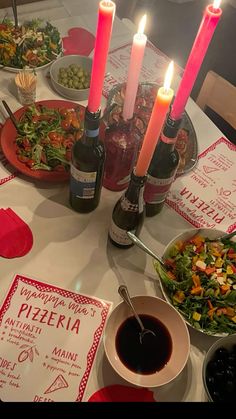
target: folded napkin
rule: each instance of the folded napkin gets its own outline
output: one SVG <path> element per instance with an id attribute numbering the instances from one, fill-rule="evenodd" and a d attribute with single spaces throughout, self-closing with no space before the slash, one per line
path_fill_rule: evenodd
<path id="1" fill-rule="evenodd" d="M 72 28 L 68 31 L 68 35 L 67 37 L 63 37 L 63 41 L 64 55 L 74 54 L 77 55 L 89 56 L 93 49 L 94 49 L 95 39 L 94 35 L 90 32 L 85 29 L 77 27 L 73 28 Z"/>
<path id="2" fill-rule="evenodd" d="M 138 388 L 121 385 L 111 385 L 101 389 L 96 392 L 89 398 L 88 402 L 154 402 L 156 401 L 153 396 L 153 392 L 145 388 Z"/>
<path id="3" fill-rule="evenodd" d="M 7 258 L 12 258 L 24 256 L 31 250 L 33 243 L 33 237 L 32 232 L 28 225 L 11 209 L 9 208 L 7 209 L 0 209 L 0 256 Z"/>

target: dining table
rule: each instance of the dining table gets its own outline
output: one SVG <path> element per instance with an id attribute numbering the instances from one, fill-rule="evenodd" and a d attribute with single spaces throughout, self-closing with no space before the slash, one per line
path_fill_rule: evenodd
<path id="1" fill-rule="evenodd" d="M 152 258 L 135 246 L 128 249 L 120 249 L 112 245 L 108 239 L 108 231 L 114 206 L 122 192 L 115 192 L 102 188 L 100 203 L 96 210 L 84 215 L 73 210 L 69 203 L 69 182 L 51 182 L 41 181 L 19 173 L 13 176 L 14 168 L 4 166 L 9 180 L 0 184 L 0 207 L 13 209 L 29 226 L 33 234 L 33 246 L 30 252 L 23 257 L 9 259 L 0 257 L 0 292 L 2 302 L 15 275 L 22 275 L 76 292 L 112 302 L 114 308 L 121 300 L 118 289 L 121 284 L 127 285 L 131 296 L 140 295 L 149 295 L 163 298 Z M 178 377 L 164 386 L 152 388 L 154 399 L 158 402 L 207 401 L 202 378 L 202 365 L 206 352 L 216 339 L 189 327 L 190 337 L 190 355 L 185 367 Z M 46 0 L 18 6 L 18 22 L 36 17 L 48 20 L 59 29 L 62 37 L 70 27 L 82 27 L 95 35 L 96 27 L 98 0 Z M 165 247 L 175 236 L 191 227 L 189 223 L 166 204 L 160 214 L 145 219 L 141 232 L 140 237 L 155 253 L 162 255 Z M 88 401 L 92 394 L 104 387 L 112 385 L 129 385 L 112 368 L 105 355 L 103 342 L 101 340 L 82 401 Z M 220 131 L 190 97 L 185 108 L 195 129 L 200 153 L 223 135 Z M 0 92 L 1 100 L 5 100 L 13 112 L 21 107 L 16 92 L 14 81 L 15 74 L 3 68 L 0 71 Z M 135 31 L 134 25 L 121 20 L 116 16 L 114 20 L 110 49 L 115 49 L 131 41 Z M 52 88 L 48 75 L 49 67 L 37 71 L 37 101 L 46 100 L 64 100 Z M 11 8 L 0 9 L 0 18 L 13 16 Z M 3 106 L 0 103 L 0 122 L 4 124 L 8 116 Z M 102 102 L 103 110 L 107 102 L 104 96 Z M 87 101 L 78 102 L 86 107 Z M 106 71 L 111 72 L 108 62 Z M 174 83 L 180 82 L 178 77 Z"/>

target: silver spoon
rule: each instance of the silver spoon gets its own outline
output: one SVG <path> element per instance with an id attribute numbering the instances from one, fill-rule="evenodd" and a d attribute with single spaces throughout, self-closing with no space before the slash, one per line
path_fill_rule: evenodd
<path id="1" fill-rule="evenodd" d="M 133 243 L 137 245 L 138 247 L 151 256 L 159 262 L 163 268 L 164 269 L 166 270 L 166 267 L 164 261 L 149 248 L 133 233 L 128 231 L 127 234 Z"/>
<path id="2" fill-rule="evenodd" d="M 121 285 L 118 289 L 118 291 L 124 302 L 129 306 L 133 313 L 141 329 L 141 331 L 139 334 L 140 342 L 142 345 L 144 335 L 149 334 L 153 334 L 151 335 L 156 336 L 154 332 L 152 330 L 148 329 L 145 328 L 131 301 L 127 287 L 125 285 Z"/>
<path id="3" fill-rule="evenodd" d="M 229 239 L 235 236 L 236 234 L 236 229 L 234 232 L 225 234 L 215 239 L 210 240 L 213 241 L 224 240 Z"/>
<path id="4" fill-rule="evenodd" d="M 15 24 L 15 28 L 18 28 L 18 14 L 17 9 L 16 0 L 12 0 L 12 7 L 14 18 Z"/>

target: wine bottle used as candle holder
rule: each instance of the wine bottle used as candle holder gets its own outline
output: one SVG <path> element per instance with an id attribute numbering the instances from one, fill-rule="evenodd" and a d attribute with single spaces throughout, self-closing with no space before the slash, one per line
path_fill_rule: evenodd
<path id="1" fill-rule="evenodd" d="M 153 216 L 159 213 L 163 207 L 168 192 L 175 178 L 179 162 L 179 156 L 178 152 L 175 148 L 178 132 L 181 123 L 181 119 L 177 120 L 173 120 L 169 115 L 166 120 L 165 124 L 155 149 L 148 171 L 148 179 L 146 185 L 145 184 L 144 198 L 146 205 L 146 214 L 148 217 Z"/>
<path id="2" fill-rule="evenodd" d="M 98 206 L 100 199 L 103 178 L 105 155 L 104 145 L 99 138 L 99 131 L 101 110 L 99 110 L 93 114 L 86 107 L 84 125 L 84 132 L 82 138 L 73 145 L 71 161 L 70 184 L 70 203 L 73 209 L 79 212 L 84 213 L 92 211 Z"/>
<path id="3" fill-rule="evenodd" d="M 133 243 L 130 239 L 127 234 L 128 231 L 132 231 L 137 235 L 139 235 L 144 220 L 145 214 L 145 209 L 143 197 L 144 186 L 146 181 L 146 176 L 136 176 L 133 170 L 131 177 L 129 185 L 127 189 L 123 194 L 116 204 L 113 210 L 111 224 L 110 224 L 108 236 L 112 244 L 120 248 L 128 248 L 133 246 Z"/>

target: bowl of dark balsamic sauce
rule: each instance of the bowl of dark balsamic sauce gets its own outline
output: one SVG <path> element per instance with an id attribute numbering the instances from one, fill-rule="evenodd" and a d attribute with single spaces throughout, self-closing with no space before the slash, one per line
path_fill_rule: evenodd
<path id="1" fill-rule="evenodd" d="M 153 296 L 136 296 L 132 298 L 132 302 L 144 325 L 144 327 L 153 331 L 156 335 L 147 334 L 141 343 L 139 337 L 140 331 L 140 327 L 128 306 L 123 302 L 117 305 L 111 313 L 107 323 L 104 335 L 104 346 L 106 355 L 112 367 L 122 378 L 135 385 L 143 387 L 157 387 L 168 383 L 173 380 L 178 376 L 185 366 L 189 356 L 190 346 L 190 341 L 188 329 L 181 315 L 169 304 L 160 298 Z"/>

